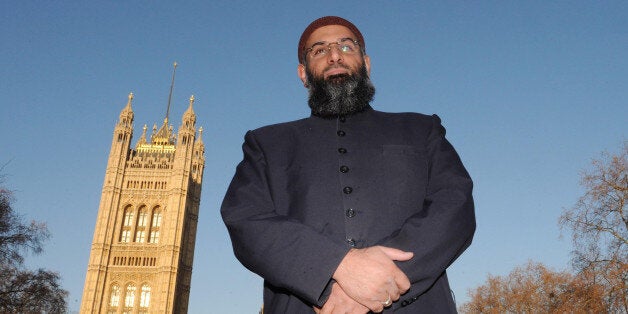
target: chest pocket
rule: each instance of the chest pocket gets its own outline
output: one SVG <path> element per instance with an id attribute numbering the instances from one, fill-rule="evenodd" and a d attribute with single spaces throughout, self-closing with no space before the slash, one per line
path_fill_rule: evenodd
<path id="1" fill-rule="evenodd" d="M 425 150 L 416 146 L 402 145 L 382 145 L 382 154 L 384 164 L 383 175 L 388 192 L 389 199 L 394 203 L 402 207 L 411 207 L 420 206 L 423 202 L 427 185 L 428 169 L 427 155 Z"/>

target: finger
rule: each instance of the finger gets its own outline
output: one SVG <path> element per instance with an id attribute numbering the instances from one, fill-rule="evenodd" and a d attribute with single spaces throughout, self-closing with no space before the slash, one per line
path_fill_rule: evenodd
<path id="1" fill-rule="evenodd" d="M 333 313 L 333 305 L 329 306 L 326 303 L 321 309 L 319 313 L 322 314 L 329 314 Z"/>
<path id="2" fill-rule="evenodd" d="M 380 313 L 382 312 L 384 308 L 382 303 L 378 301 L 378 302 L 373 303 L 371 306 L 366 306 L 374 313 Z"/>
<path id="3" fill-rule="evenodd" d="M 401 295 L 401 294 L 399 290 L 398 289 L 392 292 L 389 292 L 390 297 L 393 302 L 398 301 Z"/>
<path id="4" fill-rule="evenodd" d="M 410 260 L 413 256 L 413 253 L 404 251 L 394 248 L 382 246 L 378 246 L 384 253 L 387 256 L 392 260 L 397 261 L 406 261 Z"/>
<path id="5" fill-rule="evenodd" d="M 383 311 L 385 307 L 384 302 L 385 304 L 387 300 L 388 302 L 389 294 L 389 293 L 384 290 L 377 294 L 378 295 L 375 300 L 371 299 L 372 302 L 369 302 L 369 304 L 363 304 L 366 306 L 374 313 L 379 313 Z"/>
<path id="6" fill-rule="evenodd" d="M 408 277 L 401 270 L 397 269 L 397 271 L 395 271 L 393 275 L 396 286 L 398 290 L 399 294 L 403 294 L 407 292 L 410 288 L 411 284 Z"/>
<path id="7" fill-rule="evenodd" d="M 385 302 L 388 297 L 393 301 L 395 301 L 399 299 L 401 293 L 397 284 L 394 280 L 391 280 L 387 282 L 385 290 L 386 290 L 386 293 L 382 302 Z"/>
<path id="8" fill-rule="evenodd" d="M 368 299 L 364 299 L 362 300 L 356 300 L 359 304 L 363 306 L 368 310 L 374 313 L 378 313 L 382 311 L 383 310 L 383 306 L 381 302 L 386 300 L 380 300 Z"/>

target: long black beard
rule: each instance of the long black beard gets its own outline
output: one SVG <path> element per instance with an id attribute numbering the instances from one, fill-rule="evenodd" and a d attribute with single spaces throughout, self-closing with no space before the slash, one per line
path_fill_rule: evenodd
<path id="1" fill-rule="evenodd" d="M 344 74 L 331 76 L 326 80 L 322 77 L 315 77 L 306 67 L 306 73 L 309 86 L 309 97 L 308 104 L 313 115 L 327 118 L 350 115 L 362 111 L 368 107 L 374 96 L 375 92 L 375 88 L 369 78 L 365 65 L 363 64 L 358 73 L 351 75 Z"/>

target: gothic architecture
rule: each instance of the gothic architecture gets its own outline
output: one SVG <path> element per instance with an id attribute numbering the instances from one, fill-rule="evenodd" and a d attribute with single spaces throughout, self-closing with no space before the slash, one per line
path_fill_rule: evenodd
<path id="1" fill-rule="evenodd" d="M 168 113 L 160 129 L 155 124 L 148 138 L 146 125 L 133 150 L 131 146 L 134 114 L 132 108 L 133 94 L 129 94 L 128 104 L 121 112 L 113 133 L 113 138 L 104 180 L 101 198 L 88 265 L 80 312 L 85 313 L 186 313 L 190 288 L 198 214 L 204 165 L 204 145 L 202 139 L 202 128 L 196 129 L 196 116 L 193 109 L 194 97 L 190 98 L 189 107 L 183 115 L 181 125 L 176 134 L 168 121 Z"/>

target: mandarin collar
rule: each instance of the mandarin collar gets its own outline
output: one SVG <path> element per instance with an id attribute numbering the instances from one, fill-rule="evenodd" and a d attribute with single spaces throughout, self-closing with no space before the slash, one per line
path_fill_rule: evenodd
<path id="1" fill-rule="evenodd" d="M 360 121 L 365 119 L 369 116 L 374 112 L 374 109 L 369 105 L 367 105 L 362 111 L 348 115 L 343 116 L 327 117 L 322 117 L 311 114 L 310 115 L 310 119 L 319 120 L 336 121 L 342 118 L 343 118 L 347 120 Z"/>

